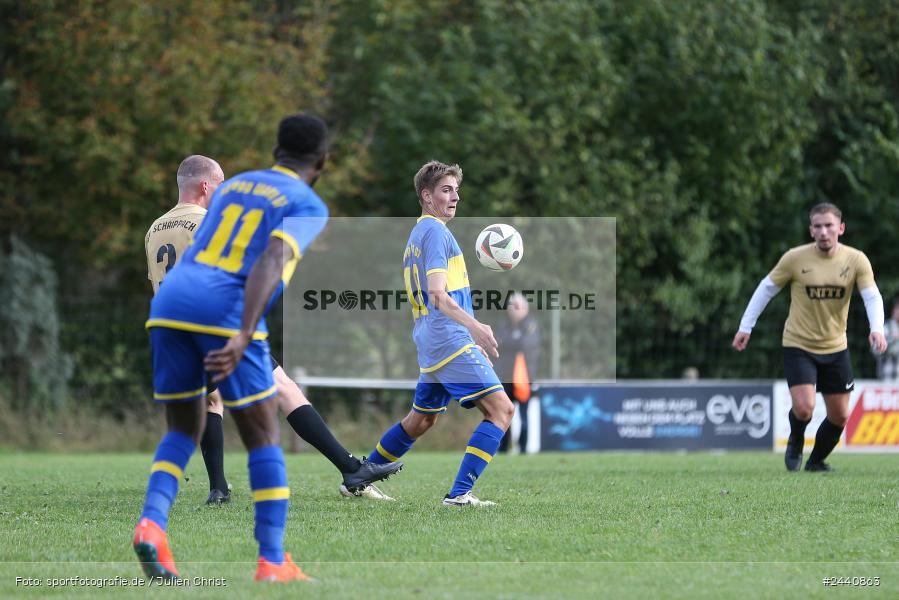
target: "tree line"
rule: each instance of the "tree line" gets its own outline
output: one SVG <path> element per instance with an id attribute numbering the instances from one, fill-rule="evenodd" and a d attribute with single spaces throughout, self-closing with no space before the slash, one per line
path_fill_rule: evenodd
<path id="1" fill-rule="evenodd" d="M 619 377 L 670 377 L 696 365 L 703 376 L 775 378 L 780 374 L 778 347 L 786 300 L 778 299 L 762 319 L 750 353 L 736 357 L 727 348 L 748 297 L 782 252 L 807 240 L 807 210 L 823 200 L 842 206 L 848 226 L 844 242 L 868 253 L 888 305 L 899 289 L 896 200 L 899 177 L 899 7 L 887 1 L 659 1 L 341 0 L 183 2 L 0 0 L 0 229 L 4 306 L 0 313 L 0 392 L 13 398 L 26 388 L 53 407 L 54 385 L 36 383 L 49 372 L 100 408 L 120 407 L 120 396 L 141 396 L 148 385 L 148 356 L 142 323 L 149 295 L 141 240 L 150 223 L 176 201 L 174 172 L 182 157 L 196 152 L 217 158 L 228 174 L 269 165 L 277 119 L 300 109 L 324 115 L 333 131 L 331 162 L 319 188 L 335 215 L 409 216 L 418 213 L 410 177 L 430 157 L 461 164 L 465 172 L 465 215 L 606 216 L 617 218 L 617 352 Z M 849 335 L 862 376 L 869 368 L 863 315 L 856 300 Z M 16 276 L 10 266 L 28 259 L 35 277 Z M 36 341 L 57 334 L 59 344 Z M 42 300 L 51 290 L 58 305 Z"/>

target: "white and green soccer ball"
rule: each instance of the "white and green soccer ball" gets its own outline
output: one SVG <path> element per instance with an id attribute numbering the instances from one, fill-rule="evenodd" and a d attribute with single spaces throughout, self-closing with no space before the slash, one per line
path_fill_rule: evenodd
<path id="1" fill-rule="evenodd" d="M 506 224 L 493 224 L 483 229 L 477 237 L 476 246 L 476 255 L 480 263 L 486 268 L 496 271 L 507 271 L 518 265 L 523 256 L 523 241 L 519 232 L 511 226 Z"/>

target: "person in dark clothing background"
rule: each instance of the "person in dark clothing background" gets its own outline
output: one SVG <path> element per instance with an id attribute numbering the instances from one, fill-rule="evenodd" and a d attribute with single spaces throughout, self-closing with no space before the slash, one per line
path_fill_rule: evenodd
<path id="1" fill-rule="evenodd" d="M 496 336 L 500 355 L 496 362 L 496 371 L 510 399 L 517 405 L 521 423 L 520 435 L 518 441 L 520 451 L 525 453 L 528 436 L 528 407 L 533 388 L 532 383 L 537 371 L 540 341 L 538 324 L 534 318 L 530 316 L 527 298 L 516 292 L 509 298 L 506 314 L 496 328 Z M 511 444 L 511 428 L 503 437 L 499 451 L 509 451 Z"/>

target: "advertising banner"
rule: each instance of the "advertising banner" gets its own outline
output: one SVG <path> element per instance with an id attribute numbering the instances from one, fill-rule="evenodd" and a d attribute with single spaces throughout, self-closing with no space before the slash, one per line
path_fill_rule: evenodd
<path id="1" fill-rule="evenodd" d="M 673 381 L 641 384 L 620 383 L 584 386 L 542 386 L 540 390 L 541 404 L 541 450 L 684 450 L 772 448 L 772 389 L 770 384 L 694 383 Z"/>
<path id="2" fill-rule="evenodd" d="M 844 437 L 847 449 L 862 451 L 885 451 L 894 452 L 899 451 L 899 386 L 887 386 L 876 384 L 863 386 L 854 405 L 851 409 L 844 433 Z"/>
<path id="3" fill-rule="evenodd" d="M 856 381 L 854 390 L 850 393 L 849 406 L 849 416 L 837 450 L 856 452 L 899 452 L 899 385 L 886 384 L 878 381 Z M 774 387 L 774 449 L 779 451 L 785 448 L 789 431 L 788 412 L 791 406 L 789 390 L 785 381 L 778 381 Z M 806 429 L 806 449 L 811 450 L 817 429 L 826 416 L 826 407 L 822 394 L 817 394 L 812 421 Z"/>

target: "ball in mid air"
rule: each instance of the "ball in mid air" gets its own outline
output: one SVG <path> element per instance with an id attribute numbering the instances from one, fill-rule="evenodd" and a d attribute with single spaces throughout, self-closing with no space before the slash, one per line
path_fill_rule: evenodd
<path id="1" fill-rule="evenodd" d="M 487 268 L 496 271 L 504 271 L 512 269 L 521 261 L 523 254 L 523 240 L 518 231 L 508 224 L 493 224 L 483 229 L 476 239 L 476 255 L 480 263 Z"/>

